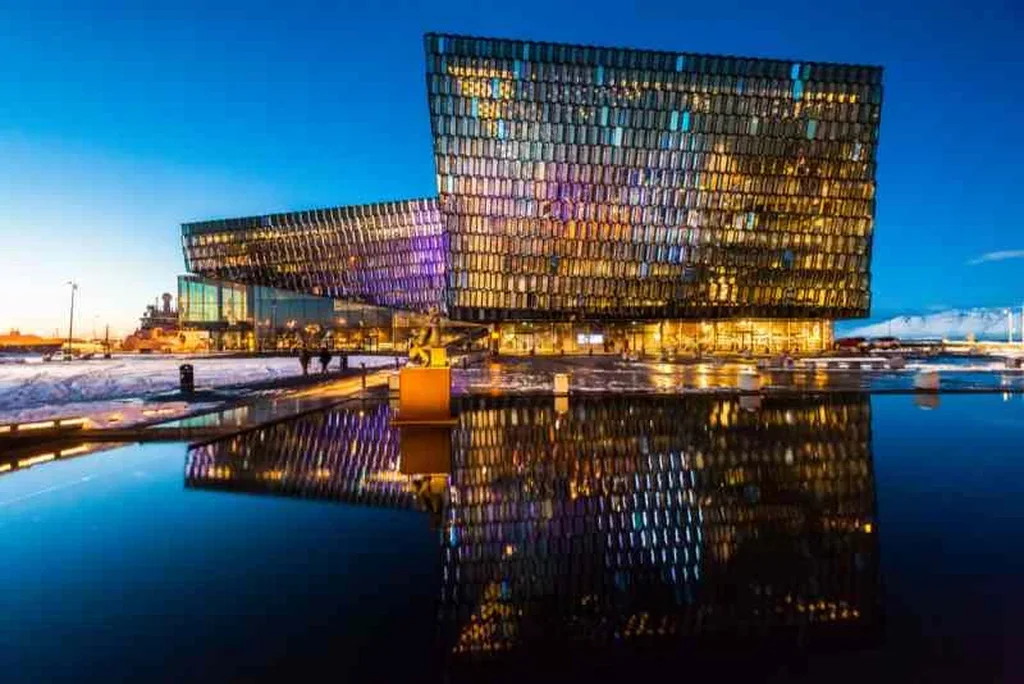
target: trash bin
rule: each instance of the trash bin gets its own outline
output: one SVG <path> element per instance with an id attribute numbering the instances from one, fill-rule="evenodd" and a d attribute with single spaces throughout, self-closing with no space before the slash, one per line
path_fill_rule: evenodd
<path id="1" fill-rule="evenodd" d="M 195 388 L 194 379 L 194 367 L 190 364 L 184 364 L 179 367 L 180 390 L 182 394 L 192 394 Z"/>

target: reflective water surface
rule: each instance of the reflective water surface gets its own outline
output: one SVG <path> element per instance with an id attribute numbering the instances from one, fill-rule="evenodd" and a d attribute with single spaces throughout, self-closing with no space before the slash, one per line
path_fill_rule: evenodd
<path id="1" fill-rule="evenodd" d="M 455 369 L 453 373 L 453 388 L 458 393 L 490 393 L 498 389 L 503 393 L 551 392 L 553 373 L 569 373 L 571 390 L 582 393 L 631 392 L 672 394 L 701 392 L 730 391 L 740 386 L 740 371 L 755 368 L 755 361 L 730 361 L 711 359 L 704 362 L 632 362 L 609 356 L 587 357 L 568 357 L 504 358 L 500 362 Z M 915 374 L 923 369 L 939 372 L 943 391 L 1019 391 L 1024 389 L 1024 370 L 1008 368 L 1006 361 L 994 358 L 976 357 L 937 356 L 907 359 L 903 370 L 863 368 L 850 371 L 847 360 L 836 356 L 831 368 L 760 371 L 760 379 L 766 389 L 773 391 L 850 391 L 897 392 L 913 390 Z"/>
<path id="2" fill-rule="evenodd" d="M 804 397 L 650 396 L 572 398 L 464 397 L 453 428 L 396 428 L 386 402 L 353 403 L 190 449 L 178 445 L 125 449 L 42 466 L 0 478 L 0 552 L 7 580 L 0 602 L 1 665 L 16 681 L 305 679 L 322 667 L 338 681 L 560 680 L 585 674 L 598 679 L 701 673 L 776 681 L 1015 681 L 1024 671 L 1012 644 L 1019 642 L 1021 550 L 1024 402 L 996 395 L 914 398 L 847 393 Z"/>

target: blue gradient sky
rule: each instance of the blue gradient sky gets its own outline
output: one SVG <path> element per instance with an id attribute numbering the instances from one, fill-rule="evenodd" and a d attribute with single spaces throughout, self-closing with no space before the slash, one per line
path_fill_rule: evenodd
<path id="1" fill-rule="evenodd" d="M 886 68 L 879 171 L 878 216 L 873 266 L 875 315 L 952 306 L 1001 305 L 1023 301 L 1024 138 L 1022 134 L 1024 3 L 851 1 L 842 3 L 715 0 L 711 2 L 593 0 L 584 4 L 513 1 L 502 2 L 362 3 L 247 2 L 236 6 L 187 0 L 170 3 L 63 3 L 0 1 L 0 331 L 12 326 L 49 333 L 67 325 L 67 279 L 81 283 L 78 326 L 130 330 L 144 305 L 173 286 L 183 268 L 178 231 L 181 221 L 428 195 L 435 191 L 423 68 L 422 34 L 430 30 L 504 37 L 811 60 L 880 64 Z M 971 263 L 998 251 L 1004 258 Z"/>

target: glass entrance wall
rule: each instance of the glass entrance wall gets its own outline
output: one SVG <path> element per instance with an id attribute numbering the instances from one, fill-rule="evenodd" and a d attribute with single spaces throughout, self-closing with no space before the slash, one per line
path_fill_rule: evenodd
<path id="1" fill-rule="evenodd" d="M 636 352 L 663 355 L 690 355 L 700 353 L 730 353 L 745 354 L 814 353 L 833 348 L 833 322 L 826 320 L 737 319 L 699 322 L 675 320 L 615 324 L 601 323 L 510 323 L 497 326 L 500 352 L 513 354 L 604 353 Z"/>

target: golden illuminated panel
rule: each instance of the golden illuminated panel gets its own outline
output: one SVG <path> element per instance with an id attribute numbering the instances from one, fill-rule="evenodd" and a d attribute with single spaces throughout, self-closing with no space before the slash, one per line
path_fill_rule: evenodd
<path id="1" fill-rule="evenodd" d="M 446 284 L 446 247 L 436 199 L 420 199 L 183 224 L 182 237 L 187 270 L 205 277 L 368 303 L 385 307 L 424 312 L 441 305 Z"/>
<path id="2" fill-rule="evenodd" d="M 878 592 L 869 399 L 862 396 L 807 399 L 766 398 L 756 412 L 742 409 L 739 398 L 690 397 L 571 400 L 567 411 L 557 411 L 550 399 L 465 398 L 459 407 L 459 424 L 453 436 L 453 466 L 444 553 L 445 572 L 444 615 L 447 643 L 455 654 L 488 654 L 538 644 L 535 639 L 610 643 L 629 638 L 725 633 L 749 629 L 801 633 L 834 624 L 870 627 Z"/>
<path id="3" fill-rule="evenodd" d="M 604 342 L 609 350 L 620 351 L 625 348 L 656 355 L 666 355 L 720 352 L 770 354 L 786 352 L 813 353 L 833 348 L 834 337 L 832 321 L 821 320 L 733 318 L 734 319 L 694 321 L 686 320 L 636 321 L 627 323 L 602 322 L 598 328 L 594 323 L 532 322 L 514 322 L 499 324 L 498 331 L 499 351 L 516 353 L 532 350 L 538 353 L 581 352 L 591 348 L 601 349 Z M 602 342 L 588 342 L 595 333 Z"/>
<path id="4" fill-rule="evenodd" d="M 449 316 L 465 320 L 604 318 L 678 318 L 705 319 L 772 317 L 830 319 L 867 315 L 870 302 L 869 264 L 875 207 L 875 161 L 881 100 L 881 68 L 873 67 L 616 49 L 430 34 L 426 38 L 427 80 L 439 197 L 450 253 Z"/>

